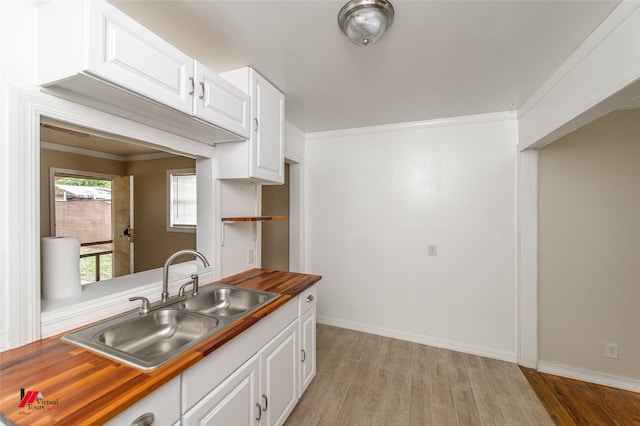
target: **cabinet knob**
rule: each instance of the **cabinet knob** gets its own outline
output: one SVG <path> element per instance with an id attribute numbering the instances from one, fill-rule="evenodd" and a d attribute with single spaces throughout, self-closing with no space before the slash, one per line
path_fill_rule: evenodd
<path id="1" fill-rule="evenodd" d="M 306 358 L 306 353 L 304 349 L 301 349 L 302 357 L 301 362 L 305 362 Z"/>
<path id="2" fill-rule="evenodd" d="M 195 84 L 194 79 L 193 77 L 189 77 L 189 79 L 191 83 L 191 90 L 188 94 L 192 96 L 194 95 L 195 88 Z"/>
<path id="3" fill-rule="evenodd" d="M 264 401 L 264 408 L 261 410 L 266 412 L 268 408 L 268 400 L 267 396 L 263 394 L 262 397 Z"/>
<path id="4" fill-rule="evenodd" d="M 199 97 L 199 99 L 204 99 L 205 91 L 205 87 L 204 82 L 200 82 L 201 90 L 202 94 Z"/>
<path id="5" fill-rule="evenodd" d="M 311 302 L 314 300 L 314 296 L 312 295 L 308 295 L 306 299 L 306 301 L 310 303 Z"/>
<path id="6" fill-rule="evenodd" d="M 256 421 L 260 421 L 261 419 L 262 413 L 262 409 L 260 404 L 258 403 L 256 403 L 256 406 L 258 413 L 255 419 Z"/>
<path id="7" fill-rule="evenodd" d="M 149 426 L 153 425 L 155 419 L 154 418 L 154 414 L 149 412 L 143 414 L 137 418 L 132 422 L 130 426 Z"/>
<path id="8" fill-rule="evenodd" d="M 257 118 L 254 118 L 254 128 L 253 130 L 257 132 L 259 127 L 259 123 Z"/>

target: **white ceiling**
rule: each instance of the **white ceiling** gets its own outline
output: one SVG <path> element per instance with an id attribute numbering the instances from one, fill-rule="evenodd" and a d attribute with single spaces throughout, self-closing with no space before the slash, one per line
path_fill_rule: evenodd
<path id="1" fill-rule="evenodd" d="M 46 143 L 45 148 L 61 150 L 60 146 L 73 147 L 77 149 L 73 152 L 94 156 L 98 153 L 112 154 L 117 157 L 113 160 L 125 161 L 141 156 L 148 157 L 153 154 L 157 159 L 159 151 L 157 147 L 141 141 L 88 128 L 48 118 L 41 118 L 40 141 Z"/>
<path id="2" fill-rule="evenodd" d="M 286 94 L 286 120 L 304 132 L 312 132 L 503 111 L 519 108 L 619 3 L 615 1 L 412 1 L 391 0 L 396 12 L 393 26 L 377 45 L 359 49 L 344 37 L 336 23 L 338 12 L 346 1 L 291 0 L 287 1 L 131 1 L 111 0 L 115 5 L 156 33 L 215 71 L 220 72 L 250 64 Z"/>

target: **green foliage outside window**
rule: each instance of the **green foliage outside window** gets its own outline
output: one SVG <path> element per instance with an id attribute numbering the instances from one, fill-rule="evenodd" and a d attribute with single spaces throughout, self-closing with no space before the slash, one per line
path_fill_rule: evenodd
<path id="1" fill-rule="evenodd" d="M 93 187 L 98 187 L 111 189 L 111 181 L 107 180 L 102 180 L 85 178 L 67 177 L 63 177 L 55 179 L 57 184 L 78 186 Z"/>

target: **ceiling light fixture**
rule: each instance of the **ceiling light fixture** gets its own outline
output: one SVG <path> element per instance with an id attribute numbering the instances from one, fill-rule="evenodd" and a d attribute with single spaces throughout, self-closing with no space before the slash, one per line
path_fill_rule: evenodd
<path id="1" fill-rule="evenodd" d="M 346 36 L 355 44 L 359 46 L 369 46 L 375 44 L 382 36 L 386 30 L 390 27 L 394 17 L 394 9 L 390 2 L 386 0 L 352 0 L 343 6 L 338 15 L 338 25 Z"/>

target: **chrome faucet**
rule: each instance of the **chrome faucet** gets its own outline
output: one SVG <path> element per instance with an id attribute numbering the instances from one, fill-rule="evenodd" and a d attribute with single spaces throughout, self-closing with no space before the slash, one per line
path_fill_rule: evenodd
<path id="1" fill-rule="evenodd" d="M 163 269 L 163 277 L 161 299 L 162 304 L 167 301 L 169 296 L 168 287 L 168 277 L 169 267 L 175 258 L 182 255 L 191 254 L 196 256 L 201 260 L 205 267 L 209 267 L 210 265 L 207 259 L 199 252 L 195 250 L 190 249 L 181 250 L 176 252 L 169 257 L 165 263 Z"/>

